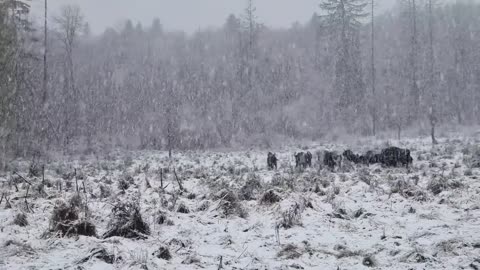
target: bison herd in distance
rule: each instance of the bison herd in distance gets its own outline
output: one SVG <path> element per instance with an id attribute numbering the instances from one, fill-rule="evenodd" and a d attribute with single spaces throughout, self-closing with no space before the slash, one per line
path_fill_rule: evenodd
<path id="1" fill-rule="evenodd" d="M 389 147 L 384 149 L 379 153 L 374 153 L 373 151 L 369 151 L 362 155 L 356 154 L 350 150 L 345 150 L 342 155 L 335 152 L 326 151 L 322 152 L 317 152 L 317 158 L 320 169 L 323 166 L 330 169 L 333 172 L 336 168 L 341 167 L 344 160 L 356 164 L 360 164 L 368 166 L 372 164 L 380 164 L 386 167 L 393 167 L 404 166 L 407 168 L 413 161 L 409 149 L 404 149 L 396 147 Z M 296 168 L 303 168 L 312 167 L 312 161 L 313 157 L 312 153 L 307 151 L 308 152 L 300 152 L 294 154 Z M 269 152 L 267 158 L 267 167 L 272 170 L 278 168 L 276 154 Z"/>

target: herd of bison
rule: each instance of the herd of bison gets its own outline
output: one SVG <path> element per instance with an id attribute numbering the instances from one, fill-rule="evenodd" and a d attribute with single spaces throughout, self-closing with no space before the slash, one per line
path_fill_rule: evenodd
<path id="1" fill-rule="evenodd" d="M 408 149 L 403 149 L 396 147 L 389 147 L 384 149 L 379 153 L 369 151 L 362 155 L 356 154 L 352 150 L 347 150 L 340 154 L 328 151 L 323 152 L 323 156 L 319 153 L 317 157 L 319 162 L 333 171 L 336 167 L 340 167 L 343 160 L 347 160 L 351 163 L 368 165 L 373 164 L 381 164 L 388 167 L 392 167 L 403 166 L 408 167 L 413 161 L 413 160 Z M 312 167 L 312 161 L 313 155 L 309 152 L 294 153 L 296 168 L 303 168 Z M 278 159 L 274 153 L 268 152 L 267 165 L 269 169 L 277 169 L 277 163 Z"/>

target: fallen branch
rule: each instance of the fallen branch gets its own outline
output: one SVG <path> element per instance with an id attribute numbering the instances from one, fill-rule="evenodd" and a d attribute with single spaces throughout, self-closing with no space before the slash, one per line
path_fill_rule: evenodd
<path id="1" fill-rule="evenodd" d="M 16 172 L 13 173 L 18 176 L 25 182 L 31 186 L 32 184 L 22 176 Z"/>
<path id="2" fill-rule="evenodd" d="M 179 186 L 180 190 L 180 191 L 184 191 L 184 189 L 181 182 L 180 181 L 177 175 L 175 168 L 173 170 L 175 178 Z"/>
<path id="3" fill-rule="evenodd" d="M 33 211 L 30 207 L 27 200 L 28 195 L 30 187 L 30 184 L 27 188 L 27 189 L 24 199 L 26 205 L 26 209 L 29 211 L 33 212 Z"/>
<path id="4" fill-rule="evenodd" d="M 280 223 L 278 223 L 277 225 L 276 223 L 275 230 L 275 234 L 277 242 L 280 247 L 281 244 L 280 239 L 280 235 L 279 231 L 280 227 Z"/>
<path id="5" fill-rule="evenodd" d="M 76 170 L 75 168 L 74 173 L 76 184 L 76 189 L 77 193 L 79 193 L 78 180 Z"/>
<path id="6" fill-rule="evenodd" d="M 241 254 L 237 257 L 237 260 L 239 260 L 243 255 L 246 251 L 248 247 L 249 246 L 245 247 Z"/>
<path id="7" fill-rule="evenodd" d="M 27 188 L 27 189 L 24 199 L 26 204 L 28 205 L 27 200 L 28 195 L 30 187 L 29 185 Z"/>
<path id="8" fill-rule="evenodd" d="M 164 189 L 163 184 L 163 168 L 160 168 L 160 174 L 161 188 Z"/>
<path id="9" fill-rule="evenodd" d="M 45 165 L 42 165 L 42 185 L 44 185 L 45 181 Z"/>
<path id="10" fill-rule="evenodd" d="M 151 188 L 151 185 L 149 181 L 148 180 L 147 176 L 145 174 L 146 187 L 147 189 Z"/>
<path id="11" fill-rule="evenodd" d="M 6 208 L 11 208 L 11 204 L 10 201 L 7 196 L 5 196 L 6 204 Z"/>
<path id="12" fill-rule="evenodd" d="M 223 269 L 222 263 L 223 259 L 223 256 L 220 256 L 220 262 L 219 263 L 218 270 Z"/>

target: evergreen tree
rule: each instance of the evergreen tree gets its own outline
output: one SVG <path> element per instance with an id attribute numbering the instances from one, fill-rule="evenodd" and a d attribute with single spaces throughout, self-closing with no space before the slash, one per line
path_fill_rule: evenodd
<path id="1" fill-rule="evenodd" d="M 361 19 L 368 15 L 364 10 L 367 4 L 364 0 L 324 0 L 320 5 L 321 9 L 327 14 L 324 17 L 326 25 L 333 36 L 337 45 L 334 88 L 337 94 L 338 100 L 338 108 L 347 121 L 351 121 L 354 115 L 357 115 L 361 106 L 365 93 L 365 86 L 363 79 L 360 50 L 360 36 Z"/>

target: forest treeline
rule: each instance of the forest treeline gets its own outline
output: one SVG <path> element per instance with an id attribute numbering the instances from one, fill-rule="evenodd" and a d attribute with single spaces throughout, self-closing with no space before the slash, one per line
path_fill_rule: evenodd
<path id="1" fill-rule="evenodd" d="M 312 7 L 312 18 L 305 24 L 296 23 L 287 29 L 273 29 L 265 26 L 256 14 L 254 2 L 248 0 L 244 13 L 228 16 L 221 28 L 200 30 L 192 34 L 168 31 L 162 27 L 161 19 L 156 19 L 149 25 L 135 24 L 128 20 L 122 28 L 110 28 L 99 35 L 92 35 L 80 9 L 75 6 L 66 6 L 56 13 L 48 14 L 45 22 L 30 22 L 28 2 L 17 0 L 0 0 L 0 138 L 5 160 L 5 154 L 28 155 L 49 149 L 69 151 L 78 149 L 93 150 L 104 147 L 122 147 L 132 149 L 202 149 L 255 143 L 268 145 L 277 138 L 301 138 L 318 139 L 335 130 L 358 135 L 371 135 L 390 130 L 400 133 L 404 129 L 419 125 L 433 131 L 438 124 L 480 124 L 480 5 L 472 2 L 463 2 L 441 5 L 432 0 L 402 0 L 389 12 L 376 14 L 371 0 L 319 0 L 319 6 Z"/>

